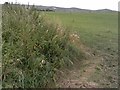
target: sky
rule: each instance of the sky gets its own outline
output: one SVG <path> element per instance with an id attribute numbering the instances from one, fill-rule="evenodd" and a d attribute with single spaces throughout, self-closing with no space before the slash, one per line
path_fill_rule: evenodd
<path id="1" fill-rule="evenodd" d="M 12 3 L 19 2 L 21 4 L 28 4 L 28 1 L 30 5 L 34 5 L 32 4 L 37 5 L 50 6 L 65 7 L 66 8 L 75 7 L 83 9 L 91 9 L 91 10 L 106 9 L 117 10 L 118 12 L 118 3 L 120 0 L 0 0 L 0 3 L 4 4 L 2 3 L 7 2 L 14 2 Z"/>

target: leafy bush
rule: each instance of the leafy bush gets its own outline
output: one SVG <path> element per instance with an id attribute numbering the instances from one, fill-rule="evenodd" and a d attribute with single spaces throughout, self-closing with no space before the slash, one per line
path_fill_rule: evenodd
<path id="1" fill-rule="evenodd" d="M 3 14 L 2 31 L 3 29 L 2 36 L 3 48 L 2 53 L 3 57 L 3 61 L 2 65 L 3 69 L 2 79 L 4 88 L 19 88 L 17 87 L 26 88 L 31 88 L 38 87 L 36 88 L 43 87 L 51 87 L 55 85 L 50 82 L 55 82 L 55 78 L 54 76 L 56 71 L 54 70 L 58 69 L 67 63 L 71 62 L 71 58 L 69 57 L 73 54 L 70 54 L 71 50 L 70 48 L 72 48 L 69 42 L 69 32 L 64 30 L 60 25 L 53 23 L 49 22 L 44 15 L 40 12 L 36 11 L 32 9 L 27 9 L 23 6 L 19 5 L 3 5 Z"/>

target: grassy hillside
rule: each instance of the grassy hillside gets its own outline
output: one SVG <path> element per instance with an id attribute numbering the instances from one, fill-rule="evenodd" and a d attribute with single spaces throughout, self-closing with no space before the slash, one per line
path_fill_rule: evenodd
<path id="1" fill-rule="evenodd" d="M 46 14 L 54 20 L 58 19 L 62 22 L 64 26 L 68 27 L 68 29 L 74 32 L 75 32 L 79 33 L 80 37 L 81 40 L 86 44 L 91 47 L 99 50 L 99 49 L 103 51 L 107 51 L 110 52 L 106 49 L 110 48 L 114 51 L 118 50 L 117 49 L 118 37 L 118 19 L 117 12 L 107 13 L 57 13 L 51 12 Z"/>
<path id="2" fill-rule="evenodd" d="M 71 41 L 70 43 L 69 32 L 62 27 L 59 23 L 50 22 L 41 12 L 38 12 L 33 9 L 26 9 L 25 7 L 18 5 L 13 5 L 5 4 L 7 5 L 3 5 L 3 9 L 2 36 L 3 47 L 2 52 L 3 59 L 2 64 L 2 84 L 3 88 L 30 88 L 47 87 L 51 87 L 55 86 L 56 77 L 55 76 L 56 71 L 58 71 L 61 67 L 66 66 L 72 65 L 73 60 L 75 60 L 74 58 L 78 57 L 78 59 L 81 55 L 81 54 L 74 45 L 72 45 Z"/>

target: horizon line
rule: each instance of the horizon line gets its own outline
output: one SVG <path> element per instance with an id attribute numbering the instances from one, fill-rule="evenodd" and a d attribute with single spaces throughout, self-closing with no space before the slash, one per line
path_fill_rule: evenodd
<path id="1" fill-rule="evenodd" d="M 119 11 L 119 6 L 117 10 L 115 10 L 107 8 L 103 8 L 95 9 L 83 8 L 73 6 L 71 7 L 58 6 L 52 5 L 39 5 L 32 3 L 34 4 L 30 4 L 28 1 L 28 4 L 24 3 L 14 2 L 15 3 L 11 2 L 7 2 L 10 3 L 11 5 L 11 3 L 15 4 L 26 5 L 31 5 L 40 6 L 53 7 L 64 8 L 68 9 L 66 8 L 74 8 L 87 10 L 97 11 L 98 10 L 105 10 L 105 9 L 113 11 Z M 4 4 L 5 2 L 4 3 L 0 3 L 0 4 Z M 119 1 L 119 3 L 120 3 L 120 2 Z"/>

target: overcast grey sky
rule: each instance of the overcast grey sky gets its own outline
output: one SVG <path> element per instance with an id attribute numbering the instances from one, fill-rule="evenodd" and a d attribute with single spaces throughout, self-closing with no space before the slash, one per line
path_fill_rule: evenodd
<path id="1" fill-rule="evenodd" d="M 18 2 L 22 4 L 28 4 L 29 1 L 29 4 L 41 5 L 48 6 L 53 6 L 64 7 L 68 8 L 66 7 L 75 7 L 85 9 L 90 9 L 94 10 L 101 9 L 105 9 L 118 10 L 118 4 L 119 0 L 0 0 L 0 3 L 3 3 L 7 1 L 10 2 Z"/>

